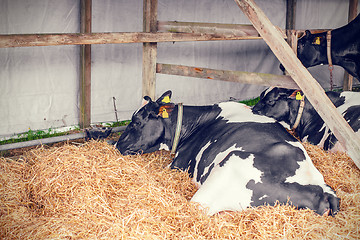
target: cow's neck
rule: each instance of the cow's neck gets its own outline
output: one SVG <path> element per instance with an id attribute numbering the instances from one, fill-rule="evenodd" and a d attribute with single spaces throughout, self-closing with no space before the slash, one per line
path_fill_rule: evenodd
<path id="1" fill-rule="evenodd" d="M 331 31 L 331 52 L 333 64 L 341 66 L 347 69 L 347 65 L 344 63 L 348 62 L 343 60 L 347 58 L 346 53 L 346 52 L 350 46 L 350 42 L 354 42 L 356 44 L 358 44 L 356 40 L 360 38 L 360 13 L 353 21 L 346 25 L 342 27 L 335 29 Z M 351 46 L 352 48 L 356 48 L 356 46 Z M 328 63 L 327 59 L 324 63 Z M 325 35 L 325 39 L 326 37 L 326 33 L 324 33 Z M 357 46 L 358 49 L 360 46 Z"/>
<path id="2" fill-rule="evenodd" d="M 299 124 L 295 130 L 295 131 L 301 140 L 302 139 L 312 131 L 310 130 L 319 124 L 323 125 L 323 122 L 321 118 L 306 98 L 305 100 L 305 104 L 303 112 Z M 297 115 L 300 103 L 301 102 L 297 100 L 293 100 L 290 104 L 290 108 L 289 121 L 290 126 L 293 126 L 296 120 Z"/>
<path id="3" fill-rule="evenodd" d="M 196 131 L 200 128 L 206 126 L 212 122 L 216 120 L 216 118 L 220 112 L 220 108 L 215 105 L 211 106 L 183 106 L 183 116 L 180 137 L 178 146 L 180 147 L 181 143 L 183 142 Z M 167 128 L 166 141 L 168 145 L 172 145 L 174 141 L 174 138 L 176 130 L 176 126 L 178 114 L 178 105 L 176 105 L 172 115 L 169 120 Z"/>

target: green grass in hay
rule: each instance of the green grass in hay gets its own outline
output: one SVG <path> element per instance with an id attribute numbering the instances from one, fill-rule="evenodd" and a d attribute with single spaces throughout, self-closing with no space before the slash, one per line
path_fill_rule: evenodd
<path id="1" fill-rule="evenodd" d="M 257 97 L 257 98 L 246 100 L 245 100 L 239 102 L 245 104 L 249 106 L 253 106 L 257 104 L 256 103 L 260 100 L 260 97 Z"/>

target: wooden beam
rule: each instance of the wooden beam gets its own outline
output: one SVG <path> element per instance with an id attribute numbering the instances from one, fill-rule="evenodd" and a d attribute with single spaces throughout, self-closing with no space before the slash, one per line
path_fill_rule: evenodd
<path id="1" fill-rule="evenodd" d="M 80 119 L 79 124 L 81 128 L 85 128 L 90 127 L 91 121 L 91 45 L 81 45 L 80 48 L 80 105 Z M 91 33 L 92 17 L 92 0 L 81 0 L 81 12 L 80 33 Z"/>
<path id="2" fill-rule="evenodd" d="M 296 55 L 297 53 L 297 32 L 295 32 L 296 12 L 296 0 L 287 0 L 286 3 L 286 31 L 288 45 L 289 44 L 292 48 Z"/>
<path id="3" fill-rule="evenodd" d="M 156 72 L 160 74 L 165 74 L 183 76 L 200 78 L 212 80 L 219 80 L 232 82 L 236 82 L 246 84 L 253 84 L 265 86 L 275 86 L 284 88 L 295 89 L 299 88 L 297 84 L 288 76 L 260 73 L 256 73 L 239 71 L 219 70 L 179 65 L 166 64 L 158 63 L 157 66 Z"/>
<path id="4" fill-rule="evenodd" d="M 161 32 L 187 33 L 220 34 L 224 36 L 235 37 L 233 36 L 239 37 L 243 37 L 243 39 L 261 39 L 261 37 L 253 26 L 248 24 L 228 24 L 210 23 L 188 22 L 166 21 L 158 21 L 158 31 Z"/>
<path id="5" fill-rule="evenodd" d="M 286 0 L 286 30 L 291 30 L 295 29 L 296 15 L 296 0 Z"/>
<path id="6" fill-rule="evenodd" d="M 349 7 L 348 22 L 353 21 L 351 20 L 355 19 L 358 14 L 358 0 L 349 0 Z"/>
<path id="7" fill-rule="evenodd" d="M 348 18 L 348 22 L 351 22 L 357 16 L 357 12 L 358 0 L 349 0 L 349 7 Z M 345 70 L 344 76 L 343 89 L 345 91 L 350 91 L 352 90 L 353 80 L 353 76 L 351 75 Z"/>
<path id="8" fill-rule="evenodd" d="M 257 6 L 253 0 L 235 0 L 235 1 L 241 9 L 248 17 L 254 26 L 294 80 L 304 93 L 312 105 L 337 138 L 340 143 L 345 149 L 356 165 L 360 168 L 360 137 L 354 133 L 354 132 L 342 116 L 340 115 L 335 107 L 326 95 L 323 89 L 317 81 L 312 76 L 308 71 L 301 63 L 290 47 L 281 36 L 279 32 L 265 15 L 263 11 Z"/>
<path id="9" fill-rule="evenodd" d="M 190 22 L 166 21 L 158 21 L 158 31 L 162 31 L 182 33 L 208 34 L 212 34 L 232 38 L 238 38 L 238 40 L 261 39 L 261 37 L 254 27 L 248 24 L 228 24 L 212 23 Z M 286 38 L 285 30 L 277 27 L 282 33 L 284 38 Z"/>
<path id="10" fill-rule="evenodd" d="M 150 98 L 155 99 L 156 87 L 156 70 L 157 48 L 157 42 L 148 42 L 143 44 L 143 52 L 142 75 L 142 95 L 152 97 Z M 146 32 L 157 33 L 157 4 L 158 6 L 157 0 L 143 0 L 143 31 Z"/>
<path id="11" fill-rule="evenodd" d="M 109 44 L 132 43 L 157 42 L 174 42 L 197 41 L 208 41 L 231 40 L 237 40 L 248 39 L 247 37 L 235 36 L 231 37 L 219 34 L 210 34 L 188 33 L 182 33 L 160 32 L 156 33 L 134 32 L 119 32 L 117 33 L 79 33 L 57 34 L 16 34 L 0 35 L 0 48 L 19 47 L 42 46 L 72 45 L 91 44 Z"/>

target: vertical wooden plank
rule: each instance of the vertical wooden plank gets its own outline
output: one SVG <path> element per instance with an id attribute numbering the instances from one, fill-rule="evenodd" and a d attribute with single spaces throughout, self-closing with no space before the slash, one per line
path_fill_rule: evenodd
<path id="1" fill-rule="evenodd" d="M 286 30 L 290 30 L 295 29 L 296 13 L 296 0 L 287 0 L 286 3 Z"/>
<path id="2" fill-rule="evenodd" d="M 287 41 L 294 51 L 296 55 L 297 51 L 296 50 L 297 48 L 297 38 L 295 30 L 294 32 L 295 27 L 296 15 L 296 0 L 287 0 L 286 3 L 286 27 Z"/>
<path id="3" fill-rule="evenodd" d="M 153 99 L 155 98 L 156 86 L 156 70 L 157 48 L 157 43 L 156 42 L 152 43 L 143 43 L 143 56 L 142 79 L 143 77 L 142 86 L 142 95 L 151 97 Z M 157 32 L 157 7 L 158 3 L 157 0 L 143 0 L 143 32 Z"/>
<path id="4" fill-rule="evenodd" d="M 349 0 L 349 9 L 348 18 L 348 22 L 350 22 L 357 16 L 357 12 L 358 0 Z M 353 80 L 353 76 L 349 74 L 349 73 L 345 71 L 344 75 L 343 90 L 346 91 L 350 91 L 352 90 Z"/>
<path id="5" fill-rule="evenodd" d="M 302 64 L 296 56 L 293 51 L 283 38 L 278 30 L 265 15 L 263 11 L 257 6 L 253 0 L 234 0 L 248 17 L 254 26 L 276 56 L 287 70 L 293 79 L 305 94 L 307 98 L 334 134 L 340 143 L 345 149 L 359 169 L 360 167 L 360 137 L 354 133 L 354 132 L 342 116 L 337 111 L 335 107 L 326 95 L 323 89 Z"/>
<path id="6" fill-rule="evenodd" d="M 91 120 L 91 44 L 87 45 L 80 45 L 80 124 L 79 122 L 81 128 L 85 128 L 90 126 Z M 80 33 L 91 33 L 92 17 L 92 0 L 81 0 L 81 10 L 80 17 L 81 15 Z"/>
<path id="7" fill-rule="evenodd" d="M 289 35 L 290 40 L 288 41 L 290 41 L 290 45 L 292 49 L 295 54 L 296 55 L 297 55 L 297 51 L 298 35 L 298 31 L 296 30 L 290 30 L 290 37 Z"/>
<path id="8" fill-rule="evenodd" d="M 295 29 L 296 11 L 296 0 L 286 0 L 286 25 L 285 27 L 287 39 L 286 40 L 296 54 L 297 54 L 297 37 L 295 38 L 296 31 L 293 29 Z M 284 74 L 287 75 L 289 75 L 286 70 L 285 70 Z"/>

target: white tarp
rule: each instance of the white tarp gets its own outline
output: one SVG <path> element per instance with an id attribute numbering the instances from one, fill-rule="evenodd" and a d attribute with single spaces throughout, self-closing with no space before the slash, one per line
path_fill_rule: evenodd
<path id="1" fill-rule="evenodd" d="M 33 129 L 48 129 L 78 124 L 79 106 L 79 46 L 52 46 L 48 47 L 0 48 L 0 137 Z M 116 104 L 120 120 L 129 119 L 133 111 L 138 108 L 141 102 L 142 70 L 142 43 L 125 44 L 92 45 L 92 123 L 100 122 L 115 121 L 113 98 L 116 97 Z M 219 69 L 281 74 L 278 61 L 263 40 L 244 40 L 238 41 L 158 43 L 158 62 Z M 68 0 L 0 0 L 0 34 L 47 33 L 72 33 L 79 32 L 79 21 L 80 1 Z M 156 92 L 158 96 L 168 89 L 173 90 L 173 101 L 188 104 L 211 104 L 231 99 L 248 99 L 258 96 L 264 87 L 260 86 L 157 74 Z M 219 23 L 250 23 L 233 0 L 158 0 L 158 21 L 214 22 Z M 93 0 L 92 32 L 142 32 L 142 0 Z M 339 0 L 327 1 L 297 0 L 296 29 L 319 28 L 337 28 L 347 23 L 348 1 Z M 256 0 L 256 2 L 275 25 L 285 28 L 286 0 Z M 327 89 L 329 85 L 329 73 L 326 66 L 318 66 L 310 69 L 315 78 Z M 337 85 L 342 85 L 343 71 L 340 67 L 335 69 L 334 80 Z"/>

